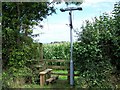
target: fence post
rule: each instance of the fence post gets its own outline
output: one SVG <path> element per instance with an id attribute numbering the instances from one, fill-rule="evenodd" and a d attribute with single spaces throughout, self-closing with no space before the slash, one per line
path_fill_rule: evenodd
<path id="1" fill-rule="evenodd" d="M 40 50 L 40 60 L 43 60 L 43 46 L 41 42 L 40 44 L 40 48 L 39 46 Z"/>
<path id="2" fill-rule="evenodd" d="M 40 60 L 42 65 L 43 63 L 43 69 L 42 67 L 43 70 L 46 69 L 46 63 L 44 59 L 43 58 L 43 44 L 41 43 L 39 43 L 40 47 L 39 46 L 40 50 Z"/>
<path id="3" fill-rule="evenodd" d="M 70 81 L 70 68 L 68 68 L 67 68 L 67 73 L 68 71 L 67 79 L 69 83 Z M 68 61 L 68 67 L 70 66 L 70 63 Z"/>

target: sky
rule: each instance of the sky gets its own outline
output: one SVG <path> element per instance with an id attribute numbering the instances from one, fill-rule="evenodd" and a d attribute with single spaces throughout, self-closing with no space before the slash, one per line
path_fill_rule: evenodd
<path id="1" fill-rule="evenodd" d="M 55 5 L 56 10 L 56 14 L 51 14 L 53 15 L 49 16 L 40 23 L 43 25 L 43 29 L 42 30 L 39 26 L 35 26 L 33 32 L 33 34 L 36 34 L 43 33 L 41 34 L 37 37 L 34 38 L 35 41 L 43 43 L 48 43 L 55 42 L 68 41 L 69 43 L 70 39 L 70 35 L 69 18 L 69 13 L 68 11 L 64 12 L 62 12 L 61 13 L 60 8 L 67 8 L 67 7 L 64 2 L 61 3 L 63 4 Z M 73 33 L 73 41 L 75 42 L 77 39 L 76 35 L 74 31 L 74 30 L 78 30 L 81 31 L 81 27 L 85 22 L 85 20 L 89 20 L 92 21 L 94 17 L 98 17 L 104 13 L 112 14 L 111 13 L 114 7 L 115 2 L 117 2 L 120 0 L 108 0 L 110 1 L 106 0 L 84 0 L 84 2 L 80 5 L 79 6 L 73 5 L 69 5 L 68 7 L 82 7 L 83 10 L 81 11 L 77 11 L 79 10 L 72 11 L 72 16 L 73 30 L 74 28 Z"/>

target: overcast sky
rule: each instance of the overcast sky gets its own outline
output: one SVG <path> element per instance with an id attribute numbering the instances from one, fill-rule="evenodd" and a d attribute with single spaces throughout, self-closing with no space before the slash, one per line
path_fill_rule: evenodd
<path id="1" fill-rule="evenodd" d="M 66 24 L 69 24 L 69 12 L 60 12 L 59 8 L 65 8 L 67 7 L 64 3 L 63 1 L 63 3 L 55 6 L 57 8 L 56 13 L 58 14 L 53 14 L 52 16 L 48 16 L 47 19 L 44 19 L 43 22 L 40 23 L 45 26 L 42 28 L 44 29 L 42 29 L 37 26 L 35 28 L 33 31 L 33 34 L 37 34 L 42 32 L 44 34 L 41 34 L 37 37 L 33 39 L 36 40 L 39 42 L 44 43 L 48 43 L 58 41 L 58 42 L 63 41 L 70 41 L 70 29 L 68 25 Z M 110 1 L 106 0 L 85 0 L 84 3 L 79 6 L 71 5 L 69 7 L 82 7 L 83 10 L 81 11 L 73 11 L 72 14 L 73 28 L 75 29 L 79 29 L 79 31 L 82 24 L 83 24 L 85 20 L 90 20 L 91 22 L 94 17 L 98 17 L 104 13 L 105 13 L 105 12 L 110 14 L 112 11 L 114 7 L 115 2 L 120 1 L 118 0 L 108 0 Z M 73 39 L 75 42 L 77 38 L 76 37 L 75 33 L 73 31 Z"/>

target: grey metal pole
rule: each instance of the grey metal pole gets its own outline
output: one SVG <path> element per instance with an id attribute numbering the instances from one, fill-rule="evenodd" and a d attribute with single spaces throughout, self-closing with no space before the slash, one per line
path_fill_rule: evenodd
<path id="1" fill-rule="evenodd" d="M 61 12 L 70 11 L 69 13 L 70 19 L 70 47 L 71 45 L 70 50 L 70 85 L 73 86 L 74 84 L 74 70 L 73 57 L 72 52 L 73 54 L 73 46 L 72 33 L 72 27 L 73 29 L 72 22 L 72 11 L 75 10 L 82 10 L 82 8 L 80 7 L 76 8 L 74 7 L 70 7 L 68 8 L 64 8 L 66 9 L 61 8 L 60 10 Z"/>
<path id="2" fill-rule="evenodd" d="M 71 9 L 69 13 L 70 19 L 70 85 L 73 86 L 74 84 L 74 71 L 73 58 L 73 54 L 72 56 L 73 50 L 73 45 L 72 32 L 72 27 L 73 29 L 72 22 L 72 12 Z"/>

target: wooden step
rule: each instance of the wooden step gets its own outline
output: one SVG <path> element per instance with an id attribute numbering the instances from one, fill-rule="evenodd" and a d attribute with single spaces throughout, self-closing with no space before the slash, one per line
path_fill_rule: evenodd
<path id="1" fill-rule="evenodd" d="M 55 79 L 53 80 L 57 80 L 59 76 L 53 76 L 51 77 Z"/>
<path id="2" fill-rule="evenodd" d="M 46 82 L 47 86 L 50 82 L 52 84 L 53 83 L 57 81 L 55 80 L 57 80 L 59 76 L 52 76 L 52 77 L 46 80 Z"/>
<path id="3" fill-rule="evenodd" d="M 46 82 L 47 86 L 50 82 L 52 84 L 54 82 L 54 78 L 52 77 L 46 80 Z"/>

